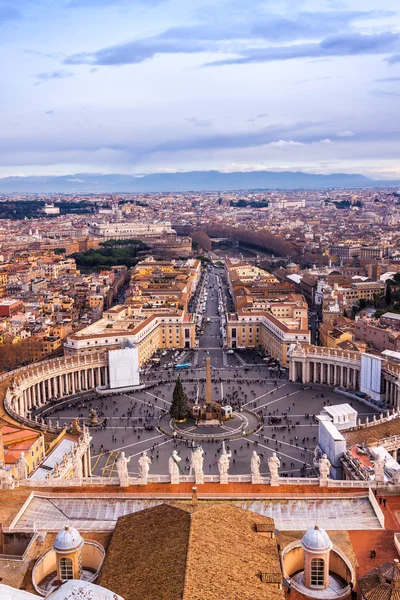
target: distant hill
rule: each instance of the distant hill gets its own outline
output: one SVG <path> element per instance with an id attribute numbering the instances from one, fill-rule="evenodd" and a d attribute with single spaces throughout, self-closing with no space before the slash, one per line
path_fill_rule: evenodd
<path id="1" fill-rule="evenodd" d="M 224 173 L 217 171 L 194 171 L 159 174 L 150 174 L 142 177 L 116 174 L 105 175 L 87 174 L 81 174 L 62 176 L 43 176 L 9 177 L 0 179 L 0 193 L 70 193 L 165 192 L 225 190 L 235 190 L 304 189 L 348 188 L 357 187 L 373 187 L 381 185 L 399 185 L 397 181 L 376 181 L 359 174 L 335 174 L 325 175 L 286 171 L 287 172 L 261 171 Z"/>

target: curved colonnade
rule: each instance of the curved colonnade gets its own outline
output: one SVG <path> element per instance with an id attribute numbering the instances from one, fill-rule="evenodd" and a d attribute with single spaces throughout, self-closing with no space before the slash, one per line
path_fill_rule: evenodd
<path id="1" fill-rule="evenodd" d="M 305 346 L 297 345 L 291 353 L 289 363 L 289 379 L 294 382 L 326 384 L 332 386 L 342 386 L 354 390 L 359 390 L 361 370 L 361 354 L 357 352 L 309 345 Z M 385 401 L 396 408 L 400 406 L 400 365 L 384 359 L 382 366 L 382 394 Z"/>
<path id="2" fill-rule="evenodd" d="M 78 392 L 89 390 L 108 383 L 108 358 L 106 352 L 53 359 L 15 370 L 2 377 L 3 381 L 8 378 L 11 382 L 5 392 L 4 401 L 4 408 L 9 415 L 19 421 L 29 421 L 30 426 L 35 425 L 41 427 L 38 423 L 29 420 L 30 409 L 42 406 L 51 400 L 70 396 Z"/>

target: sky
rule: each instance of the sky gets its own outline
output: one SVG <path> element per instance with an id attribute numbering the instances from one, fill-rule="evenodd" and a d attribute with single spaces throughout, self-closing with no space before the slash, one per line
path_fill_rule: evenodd
<path id="1" fill-rule="evenodd" d="M 125 173 L 129 174 L 216 169 L 221 171 L 296 170 L 314 173 L 361 173 L 376 179 L 400 179 L 400 3 L 396 0 L 149 0 L 0 0 L 0 177 L 15 175 L 58 175 L 76 173 Z"/>

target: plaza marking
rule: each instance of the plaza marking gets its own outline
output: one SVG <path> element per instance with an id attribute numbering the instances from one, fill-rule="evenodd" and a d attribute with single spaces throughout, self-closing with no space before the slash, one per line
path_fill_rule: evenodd
<path id="1" fill-rule="evenodd" d="M 142 454 L 145 450 L 147 452 L 151 450 L 151 446 L 148 447 L 148 448 L 139 452 L 129 456 L 129 458 L 132 458 Z M 158 445 L 156 449 L 160 447 L 173 441 L 175 441 L 171 438 L 159 444 Z"/>
<path id="2" fill-rule="evenodd" d="M 144 400 L 141 400 L 133 396 L 124 395 L 125 398 L 129 398 L 130 400 L 134 400 L 143 404 L 148 407 L 156 408 L 160 410 L 163 410 L 163 408 L 149 402 L 145 402 Z M 123 418 L 139 418 L 137 417 L 120 417 Z M 115 418 L 119 418 L 117 417 L 112 417 Z"/>
<path id="3" fill-rule="evenodd" d="M 306 452 L 310 449 L 304 450 L 304 446 L 300 446 L 300 441 L 298 446 L 295 445 L 290 443 L 273 438 L 270 438 L 266 436 L 262 436 L 261 434 L 254 434 L 263 439 L 265 438 L 269 441 L 274 442 L 278 442 L 278 444 L 283 444 L 287 446 L 292 447 L 303 452 Z"/>
<path id="4" fill-rule="evenodd" d="M 279 401 L 286 398 L 290 397 L 308 389 L 310 389 L 309 387 L 305 387 L 300 390 L 298 390 L 287 395 L 276 399 L 271 401 L 272 402 L 265 403 L 265 404 L 255 408 L 257 409 L 255 410 L 259 410 L 263 408 Z M 288 417 L 290 414 L 290 412 L 288 412 Z"/>
<path id="5" fill-rule="evenodd" d="M 119 448 L 113 449 L 113 451 L 122 450 L 126 449 L 127 448 L 145 443 L 165 436 L 164 434 L 160 434 L 151 438 L 144 439 L 121 447 Z M 98 458 L 96 457 L 100 455 L 94 455 L 90 458 Z"/>
<path id="6" fill-rule="evenodd" d="M 244 407 L 254 402 L 256 402 L 260 399 L 267 395 L 271 394 L 276 390 L 278 390 L 286 386 L 286 384 L 284 384 L 275 388 L 275 387 L 271 390 L 257 397 L 242 405 L 242 407 Z"/>
<path id="7" fill-rule="evenodd" d="M 146 391 L 145 393 L 157 399 L 158 400 L 160 400 L 166 403 L 171 405 L 172 403 L 162 398 L 150 393 L 151 392 Z"/>
<path id="8" fill-rule="evenodd" d="M 312 467 L 312 465 L 303 460 L 295 458 L 284 453 L 280 451 L 269 447 L 262 444 L 258 442 L 257 443 L 249 438 L 248 437 L 248 441 L 249 441 L 255 445 L 260 446 L 273 452 L 275 452 L 281 456 L 284 456 L 292 461 L 295 461 L 300 463 L 304 465 L 305 464 L 310 467 Z"/>

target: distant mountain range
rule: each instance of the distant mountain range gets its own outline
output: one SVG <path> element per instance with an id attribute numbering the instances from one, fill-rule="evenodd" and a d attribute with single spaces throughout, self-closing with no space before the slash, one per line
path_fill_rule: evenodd
<path id="1" fill-rule="evenodd" d="M 326 175 L 287 171 L 283 172 L 266 171 L 238 172 L 225 173 L 217 171 L 191 171 L 137 176 L 114 174 L 107 175 L 93 174 L 79 174 L 63 176 L 43 176 L 7 177 L 0 179 L 0 193 L 101 193 L 146 192 L 219 191 L 229 190 L 314 189 L 368 187 L 400 185 L 400 181 L 377 181 L 358 174 L 334 174 Z"/>

